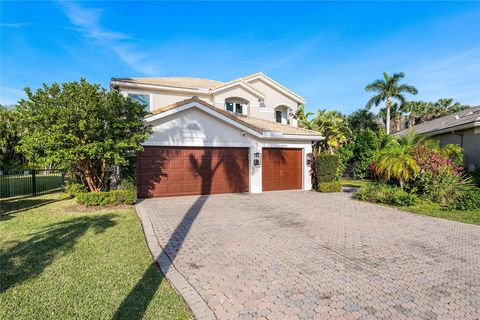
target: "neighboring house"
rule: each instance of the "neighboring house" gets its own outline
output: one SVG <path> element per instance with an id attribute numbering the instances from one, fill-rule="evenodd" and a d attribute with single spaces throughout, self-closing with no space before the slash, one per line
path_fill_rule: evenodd
<path id="1" fill-rule="evenodd" d="M 412 127 L 416 134 L 423 134 L 438 140 L 441 146 L 448 144 L 456 144 L 460 146 L 464 149 L 464 164 L 467 169 L 472 170 L 476 168 L 480 168 L 480 106 L 464 110 L 420 124 L 416 125 Z M 396 135 L 406 135 L 409 129 L 405 129 L 396 133 Z"/>
<path id="2" fill-rule="evenodd" d="M 154 197 L 219 193 L 248 192 L 254 193 L 272 190 L 311 189 L 310 167 L 308 163 L 311 152 L 311 141 L 323 139 L 317 132 L 298 127 L 292 116 L 304 99 L 262 73 L 256 74 L 224 83 L 213 80 L 194 78 L 113 78 L 111 82 L 112 88 L 146 105 L 150 112 L 145 121 L 152 125 L 153 133 L 144 144 L 145 149 L 139 156 L 137 167 L 137 182 L 139 197 Z"/>

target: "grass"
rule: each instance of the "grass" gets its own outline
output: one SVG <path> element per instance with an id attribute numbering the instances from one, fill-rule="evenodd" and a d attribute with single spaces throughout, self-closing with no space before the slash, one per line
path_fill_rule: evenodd
<path id="1" fill-rule="evenodd" d="M 359 180 L 342 178 L 339 180 L 342 186 L 342 187 L 357 188 L 361 187 L 367 184 L 372 182 L 372 180 L 366 180 L 368 179 L 360 180 Z"/>
<path id="2" fill-rule="evenodd" d="M 420 199 L 418 204 L 411 206 L 393 206 L 377 203 L 379 205 L 397 208 L 397 209 L 414 213 L 434 217 L 471 224 L 480 225 L 480 208 L 476 210 L 460 211 L 462 210 L 448 210 L 441 205 Z M 345 179 L 341 178 L 340 181 L 343 187 L 361 187 L 373 182 L 372 180 L 363 180 Z"/>
<path id="3" fill-rule="evenodd" d="M 170 286 L 154 263 L 145 243 L 140 223 L 132 207 L 128 206 L 108 209 L 84 209 L 60 193 L 55 193 L 31 198 L 19 198 L 9 201 L 8 206 L 2 199 L 0 222 L 0 319 L 140 319 L 191 319 L 191 315 L 183 300 Z"/>
<path id="4" fill-rule="evenodd" d="M 471 224 L 480 225 L 480 208 L 476 210 L 460 211 L 462 210 L 447 210 L 439 204 L 433 203 L 427 201 L 421 200 L 418 204 L 408 207 L 400 207 L 401 210 L 407 211 L 419 214 L 460 222 Z"/>

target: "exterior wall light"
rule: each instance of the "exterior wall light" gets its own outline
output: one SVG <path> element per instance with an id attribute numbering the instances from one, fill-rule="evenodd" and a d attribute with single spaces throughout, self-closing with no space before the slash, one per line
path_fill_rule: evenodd
<path id="1" fill-rule="evenodd" d="M 261 153 L 257 152 L 255 154 L 254 152 L 254 157 L 253 162 L 254 166 L 259 167 L 261 166 Z"/>

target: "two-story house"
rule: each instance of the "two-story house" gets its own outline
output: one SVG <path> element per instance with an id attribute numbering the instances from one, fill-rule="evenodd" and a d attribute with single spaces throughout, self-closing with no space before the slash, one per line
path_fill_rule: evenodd
<path id="1" fill-rule="evenodd" d="M 273 190 L 300 189 L 311 190 L 311 179 L 307 162 L 311 153 L 311 141 L 323 139 L 317 132 L 297 127 L 297 122 L 293 116 L 298 106 L 305 102 L 303 98 L 262 73 L 254 74 L 227 82 L 198 78 L 183 77 L 163 78 L 112 78 L 110 87 L 145 105 L 150 113 L 145 120 L 152 126 L 153 132 L 144 145 L 145 149 L 139 156 L 137 167 L 137 183 L 140 197 L 158 197 L 162 196 L 241 192 L 259 192 Z"/>

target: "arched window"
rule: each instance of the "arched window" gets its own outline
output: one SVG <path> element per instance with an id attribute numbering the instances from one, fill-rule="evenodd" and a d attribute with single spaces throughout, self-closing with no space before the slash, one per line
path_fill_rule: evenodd
<path id="1" fill-rule="evenodd" d="M 239 114 L 247 114 L 248 101 L 244 99 L 235 97 L 233 98 L 227 98 L 225 101 L 225 110 Z"/>

